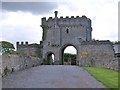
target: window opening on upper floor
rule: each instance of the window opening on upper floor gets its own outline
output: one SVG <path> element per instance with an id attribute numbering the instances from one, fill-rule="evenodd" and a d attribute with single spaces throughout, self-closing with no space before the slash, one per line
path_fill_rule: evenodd
<path id="1" fill-rule="evenodd" d="M 67 35 L 69 33 L 69 29 L 67 27 L 66 31 Z"/>

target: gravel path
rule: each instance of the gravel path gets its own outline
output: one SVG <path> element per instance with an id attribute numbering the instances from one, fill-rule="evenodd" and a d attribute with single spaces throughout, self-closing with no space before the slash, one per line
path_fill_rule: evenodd
<path id="1" fill-rule="evenodd" d="M 8 76 L 4 79 L 2 85 L 3 83 L 3 88 L 104 88 L 104 86 L 94 78 L 86 71 L 82 69 L 83 68 L 77 66 L 63 65 L 43 65 L 41 66 L 40 66 L 29 69 L 23 71 L 15 72 L 12 74 Z"/>

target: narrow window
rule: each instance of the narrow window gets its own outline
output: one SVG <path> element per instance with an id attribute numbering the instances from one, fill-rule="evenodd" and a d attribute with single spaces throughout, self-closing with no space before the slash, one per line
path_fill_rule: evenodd
<path id="1" fill-rule="evenodd" d="M 68 34 L 69 33 L 69 29 L 66 29 L 66 33 Z"/>

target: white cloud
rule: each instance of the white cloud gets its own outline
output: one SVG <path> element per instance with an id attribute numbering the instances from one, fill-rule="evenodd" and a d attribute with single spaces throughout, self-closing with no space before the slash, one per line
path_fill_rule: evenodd
<path id="1" fill-rule="evenodd" d="M 71 0 L 67 1 L 69 2 L 65 1 L 67 2 L 61 2 L 63 3 L 59 4 L 58 10 L 60 15 L 58 16 L 73 16 L 71 15 L 75 16 L 79 15 L 80 16 L 85 15 L 92 20 L 92 26 L 93 30 L 92 34 L 93 38 L 101 40 L 106 40 L 117 41 L 118 39 L 118 1 L 116 0 L 73 0 L 75 1 Z M 72 6 L 72 10 L 71 8 Z"/>
<path id="2" fill-rule="evenodd" d="M 77 53 L 76 48 L 73 47 L 73 46 L 69 46 L 65 48 L 64 53 L 68 53 L 75 54 Z"/>
<path id="3" fill-rule="evenodd" d="M 58 3 L 58 8 L 57 8 L 53 10 L 58 10 L 59 13 L 58 14 L 59 18 L 61 16 L 65 17 L 68 16 L 80 16 L 85 15 L 89 18 L 92 19 L 92 27 L 93 29 L 92 34 L 93 38 L 101 40 L 109 40 L 114 41 L 118 40 L 118 0 L 68 0 L 70 1 L 65 0 L 62 2 Z M 45 16 L 37 15 L 33 15 L 32 13 L 17 11 L 19 12 L 11 12 L 3 11 L 1 16 L 0 17 L 0 31 L 2 32 L 2 36 L 0 36 L 1 37 L 0 40 L 7 40 L 13 43 L 14 43 L 17 41 L 27 41 L 31 43 L 39 43 L 40 40 L 42 40 L 42 29 L 40 26 L 42 17 L 54 17 L 54 12 L 48 15 L 49 14 L 43 15 Z M 70 49 L 67 51 L 74 52 L 73 49 Z"/>
<path id="4" fill-rule="evenodd" d="M 10 12 L 4 11 L 6 12 L 2 12 L 2 16 L 0 24 L 0 29 L 2 32 L 2 38 L 3 40 L 7 40 L 15 44 L 16 41 L 27 41 L 31 43 L 39 43 L 39 42 L 42 38 L 42 28 L 40 27 L 41 21 L 41 16 L 37 15 L 37 16 L 30 14 L 32 13 L 18 12 L 20 11 L 16 12 Z"/>

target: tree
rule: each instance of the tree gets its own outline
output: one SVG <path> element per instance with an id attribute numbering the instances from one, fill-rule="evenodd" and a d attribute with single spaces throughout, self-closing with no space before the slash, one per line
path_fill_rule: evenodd
<path id="1" fill-rule="evenodd" d="M 14 51 L 14 49 L 15 49 L 13 44 L 9 42 L 5 41 L 0 41 L 0 52 L 1 54 L 10 53 Z"/>
<path id="2" fill-rule="evenodd" d="M 67 62 L 68 60 L 68 58 L 70 58 L 74 60 L 76 59 L 76 54 L 64 53 L 64 61 Z"/>

